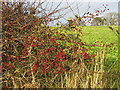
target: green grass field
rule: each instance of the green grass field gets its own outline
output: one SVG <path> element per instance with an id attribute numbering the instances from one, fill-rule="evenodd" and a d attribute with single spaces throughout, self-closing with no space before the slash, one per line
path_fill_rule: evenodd
<path id="1" fill-rule="evenodd" d="M 113 26 L 114 32 L 110 29 L 108 28 L 110 27 L 104 26 L 87 26 L 83 27 L 79 27 L 82 29 L 83 36 L 81 37 L 82 41 L 88 43 L 89 44 L 93 43 L 97 41 L 101 41 L 108 44 L 112 42 L 118 42 L 118 38 L 115 33 L 117 33 L 116 30 L 118 30 L 118 26 Z M 78 31 L 74 31 L 73 32 L 74 28 L 70 30 L 64 29 L 64 31 L 61 27 L 60 31 L 61 29 L 63 34 L 64 33 L 65 35 L 73 34 L 75 35 L 77 32 Z M 65 32 L 66 30 L 67 32 L 67 34 Z M 54 28 L 56 28 L 55 26 Z M 79 28 L 78 26 L 77 28 Z"/>
<path id="2" fill-rule="evenodd" d="M 102 44 L 105 43 L 108 45 L 109 45 L 109 44 L 114 42 L 115 43 L 112 47 L 112 50 L 108 48 L 105 50 L 108 52 L 106 56 L 106 57 L 109 61 L 113 61 L 118 59 L 118 38 L 115 33 L 117 32 L 115 30 L 118 30 L 118 27 L 116 26 L 114 26 L 113 30 L 114 28 L 114 32 L 106 26 L 86 26 L 88 27 L 84 27 L 82 32 L 83 32 L 82 40 L 87 43 L 89 44 L 94 43 L 95 43 L 97 40 L 100 45 L 102 40 Z M 98 48 L 93 48 L 96 49 Z M 115 51 L 114 49 L 115 47 Z"/>
<path id="3" fill-rule="evenodd" d="M 113 31 L 106 26 L 86 26 L 88 27 L 83 27 L 82 33 L 83 32 L 82 40 L 88 43 L 92 43 L 96 41 L 102 41 L 107 43 L 116 42 L 118 41 L 118 38 Z M 116 26 L 115 25 L 113 29 L 115 30 L 118 30 L 118 27 Z"/>

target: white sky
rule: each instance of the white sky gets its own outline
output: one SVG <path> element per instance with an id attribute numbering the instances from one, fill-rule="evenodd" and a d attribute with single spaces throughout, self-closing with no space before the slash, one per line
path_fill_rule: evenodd
<path id="1" fill-rule="evenodd" d="M 66 2 L 72 2 L 76 1 L 81 2 L 90 2 L 88 1 L 93 2 L 119 2 L 120 0 L 64 0 L 62 1 L 64 2 L 68 1 Z M 3 1 L 19 1 L 22 2 L 24 1 L 35 2 L 33 1 L 37 2 L 44 1 L 46 0 L 2 0 Z M 59 2 L 63 0 L 48 0 L 47 0 L 46 1 L 53 2 Z"/>
<path id="2" fill-rule="evenodd" d="M 120 0 L 64 0 L 62 1 L 64 2 L 68 1 L 66 2 L 72 2 L 76 1 L 81 2 L 119 2 Z M 1 1 L 7 2 L 5 1 L 9 2 L 13 1 L 17 1 L 24 2 L 22 1 L 34 2 L 34 1 L 37 2 L 44 1 L 55 2 L 59 2 L 63 0 L 2 0 Z"/>
<path id="3" fill-rule="evenodd" d="M 93 2 L 119 2 L 120 0 L 67 0 L 69 2 L 72 1 L 85 2 L 90 2 L 88 1 Z M 67 1 L 65 0 L 63 0 L 65 1 Z"/>
<path id="4" fill-rule="evenodd" d="M 74 2 L 74 1 L 78 1 L 78 2 L 89 2 L 90 1 L 90 2 L 119 2 L 120 0 L 63 0 L 63 3 L 64 1 L 66 2 L 67 1 L 67 2 Z M 59 2 L 62 1 L 62 0 L 48 0 L 48 1 L 52 1 L 52 2 Z M 44 0 L 41 0 L 41 1 L 44 1 Z M 34 1 L 34 0 L 33 0 Z M 39 1 L 39 0 L 38 1 Z M 46 1 L 47 1 L 47 0 Z"/>

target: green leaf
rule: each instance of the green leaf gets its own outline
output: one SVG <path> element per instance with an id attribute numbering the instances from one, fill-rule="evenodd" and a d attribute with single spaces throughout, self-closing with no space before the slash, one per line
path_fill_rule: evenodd
<path id="1" fill-rule="evenodd" d="M 69 17 L 68 20 L 72 20 L 72 17 Z"/>
<path id="2" fill-rule="evenodd" d="M 41 27 L 44 27 L 44 24 L 42 22 Z"/>

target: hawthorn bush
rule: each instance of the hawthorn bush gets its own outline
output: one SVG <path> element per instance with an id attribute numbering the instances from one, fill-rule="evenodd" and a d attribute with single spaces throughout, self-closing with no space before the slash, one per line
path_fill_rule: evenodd
<path id="1" fill-rule="evenodd" d="M 98 66 L 94 63 L 99 61 L 95 59 L 100 56 L 99 55 L 98 53 L 93 54 L 89 53 L 87 48 L 86 50 L 85 46 L 88 44 L 82 42 L 81 37 L 79 34 L 82 33 L 82 28 L 79 28 L 75 26 L 71 28 L 66 25 L 67 26 L 57 27 L 47 26 L 49 23 L 55 20 L 59 19 L 59 17 L 51 18 L 52 15 L 63 10 L 67 10 L 65 9 L 69 7 L 58 9 L 59 5 L 51 13 L 43 15 L 41 15 L 41 17 L 36 16 L 36 12 L 38 7 L 41 7 L 41 9 L 40 13 L 44 12 L 45 14 L 45 10 L 40 6 L 46 2 L 39 2 L 37 6 L 33 6 L 34 3 L 30 4 L 29 2 L 25 3 L 26 2 L 18 2 L 20 3 L 14 2 L 3 2 L 2 5 L 2 20 L 3 24 L 2 29 L 3 29 L 2 38 L 2 63 L 3 79 L 2 84 L 3 82 L 3 87 L 14 88 L 26 88 L 51 87 L 67 87 L 72 86 L 64 83 L 67 82 L 68 82 L 68 76 L 72 77 L 72 73 L 77 72 L 82 76 L 79 78 L 85 78 L 89 76 L 91 74 L 87 71 L 92 70 L 98 72 L 97 70 L 92 67 L 96 67 Z M 106 10 L 106 8 L 100 12 L 100 10 L 97 10 L 95 14 L 94 13 L 86 12 L 84 14 L 81 18 L 85 19 L 86 22 L 90 22 L 92 18 L 99 15 L 100 14 Z M 97 87 L 93 85 L 99 85 L 101 79 L 100 78 L 98 83 L 93 80 L 94 84 L 93 82 L 90 86 L 88 82 L 92 81 L 92 76 L 91 79 L 86 82 L 87 87 L 95 87 L 93 88 Z M 76 17 L 77 18 L 72 21 L 72 25 L 80 24 L 78 19 L 80 18 Z M 103 64 L 104 55 L 105 54 L 101 52 L 103 56 L 99 57 L 102 59 L 101 64 Z M 77 33 L 72 34 L 68 35 L 68 31 L 72 31 Z M 94 74 L 94 78 L 99 75 L 98 74 Z M 77 85 L 79 86 L 74 86 L 77 87 L 84 87 L 81 85 Z M 100 87 L 104 87 L 102 83 L 101 82 Z M 63 85 L 59 86 L 59 82 L 63 83 L 61 84 Z M 65 82 L 61 81 L 64 80 L 61 78 L 65 78 Z M 99 68 L 102 69 L 101 65 Z M 102 75 L 101 73 L 101 78 L 102 78 L 103 73 Z M 79 82 L 80 84 L 80 81 L 76 81 Z M 103 49 L 104 51 L 104 46 Z M 86 75 L 84 74 L 87 73 Z"/>

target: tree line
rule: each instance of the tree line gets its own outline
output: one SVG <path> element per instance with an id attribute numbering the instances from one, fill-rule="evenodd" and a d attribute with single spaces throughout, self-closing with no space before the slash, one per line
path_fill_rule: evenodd
<path id="1" fill-rule="evenodd" d="M 109 12 L 111 13 L 108 13 L 100 17 L 95 17 L 92 22 L 91 25 L 94 26 L 98 26 L 111 25 L 118 25 L 118 13 L 114 12 Z"/>

